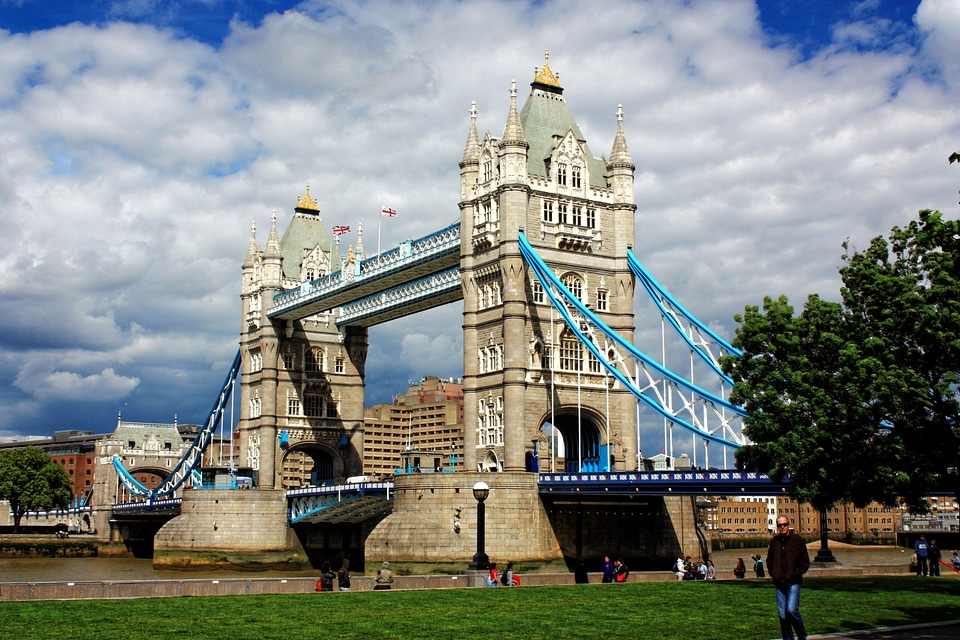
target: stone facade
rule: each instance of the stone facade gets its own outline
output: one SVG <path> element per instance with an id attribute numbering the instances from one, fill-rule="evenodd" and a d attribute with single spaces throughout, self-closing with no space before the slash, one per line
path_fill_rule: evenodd
<path id="1" fill-rule="evenodd" d="M 492 561 L 548 561 L 562 558 L 561 550 L 537 491 L 537 475 L 527 473 L 491 473 L 459 472 L 447 474 L 410 474 L 397 476 L 394 497 L 394 512 L 380 523 L 366 541 L 365 558 L 369 564 L 384 560 L 412 563 L 469 563 L 477 550 L 477 502 L 472 493 L 473 484 L 484 480 L 490 487 L 490 494 L 485 503 L 485 550 Z"/>
<path id="2" fill-rule="evenodd" d="M 510 107 L 501 138 L 478 134 L 475 106 L 461 163 L 461 273 L 464 291 L 464 348 L 465 468 L 472 469 L 518 471 L 534 469 L 534 454 L 541 469 L 551 467 L 550 423 L 562 434 L 568 470 L 637 469 L 636 408 L 632 395 L 606 374 L 553 310 L 521 255 L 518 240 L 521 231 L 568 288 L 627 341 L 633 341 L 633 277 L 625 260 L 634 238 L 633 166 L 624 136 L 621 109 L 609 161 L 594 158 L 565 100 L 558 76 L 546 65 L 537 71 L 523 110 L 518 109 L 516 83 L 512 86 Z"/>
<path id="3" fill-rule="evenodd" d="M 193 569 L 218 567 L 260 569 L 280 568 L 297 569 L 309 566 L 306 555 L 292 530 L 287 526 L 285 493 L 279 490 L 239 491 L 238 490 L 209 490 L 184 492 L 181 514 L 164 525 L 155 536 L 153 565 L 157 568 Z"/>
<path id="4" fill-rule="evenodd" d="M 356 252 L 350 247 L 346 261 L 341 260 L 339 245 L 324 226 L 316 201 L 310 195 L 308 187 L 281 239 L 278 235 L 275 212 L 265 248 L 257 244 L 255 227 L 242 268 L 242 323 L 240 336 L 242 361 L 241 418 L 238 425 L 239 467 L 251 473 L 257 486 L 268 489 L 283 487 L 283 457 L 291 452 L 303 452 L 313 458 L 312 483 L 336 483 L 361 472 L 363 451 L 363 380 L 367 346 L 367 328 L 348 328 L 341 331 L 335 324 L 337 309 L 319 313 L 300 320 L 271 320 L 266 316 L 276 294 L 349 267 L 364 257 L 361 231 Z"/>

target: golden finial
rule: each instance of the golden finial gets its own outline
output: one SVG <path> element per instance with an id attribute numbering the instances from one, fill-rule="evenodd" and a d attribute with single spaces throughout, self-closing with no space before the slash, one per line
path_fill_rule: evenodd
<path id="1" fill-rule="evenodd" d="M 549 67 L 549 51 L 545 49 L 545 63 L 543 69 L 535 67 L 535 82 L 547 85 L 559 87 L 559 74 L 555 74 Z"/>
<path id="2" fill-rule="evenodd" d="M 298 199 L 297 209 L 304 209 L 314 211 L 319 211 L 319 208 L 316 202 L 310 195 L 310 186 L 307 182 L 306 189 L 306 195 Z"/>

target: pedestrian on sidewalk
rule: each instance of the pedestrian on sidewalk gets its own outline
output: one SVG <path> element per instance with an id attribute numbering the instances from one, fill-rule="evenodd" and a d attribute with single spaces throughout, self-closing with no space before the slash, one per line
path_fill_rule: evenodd
<path id="1" fill-rule="evenodd" d="M 806 640 L 807 634 L 800 611 L 800 592 L 803 576 L 811 565 L 805 542 L 801 537 L 790 529 L 788 516 L 779 515 L 776 520 L 777 532 L 769 546 L 766 564 L 776 589 L 777 606 L 782 636 L 783 640 L 795 640 L 794 631 L 798 640 Z"/>
<path id="2" fill-rule="evenodd" d="M 938 546 L 935 539 L 931 539 L 928 549 L 929 573 L 930 577 L 940 577 L 940 571 L 939 567 L 942 555 L 941 551 Z"/>
<path id="3" fill-rule="evenodd" d="M 928 574 L 928 554 L 929 544 L 926 540 L 925 535 L 921 534 L 919 538 L 914 545 L 917 560 L 916 567 L 917 577 L 924 576 L 925 578 Z"/>

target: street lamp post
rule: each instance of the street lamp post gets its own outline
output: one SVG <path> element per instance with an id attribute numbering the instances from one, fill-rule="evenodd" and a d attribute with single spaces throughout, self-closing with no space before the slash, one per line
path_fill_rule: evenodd
<path id="1" fill-rule="evenodd" d="M 473 494 L 478 502 L 477 521 L 477 551 L 473 558 L 472 563 L 467 567 L 471 570 L 487 570 L 489 567 L 489 559 L 484 550 L 485 544 L 485 506 L 484 502 L 489 495 L 489 486 L 484 482 L 477 482 L 473 487 Z"/>

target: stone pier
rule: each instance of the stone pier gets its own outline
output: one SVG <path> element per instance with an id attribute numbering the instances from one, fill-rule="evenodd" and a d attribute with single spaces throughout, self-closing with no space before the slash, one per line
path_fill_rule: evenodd
<path id="1" fill-rule="evenodd" d="M 485 551 L 493 562 L 547 562 L 563 558 L 561 550 L 537 491 L 537 475 L 530 473 L 467 473 L 410 474 L 397 476 L 394 497 L 394 512 L 381 521 L 366 540 L 365 551 L 366 562 L 375 564 L 385 559 L 395 562 L 426 563 L 456 563 L 469 564 L 477 550 L 477 501 L 473 495 L 472 486 L 480 480 L 490 485 L 490 493 L 485 503 Z"/>
<path id="2" fill-rule="evenodd" d="M 285 492 L 281 490 L 215 490 L 184 491 L 181 515 L 168 522 L 159 530 L 154 540 L 154 567 L 169 569 L 239 568 L 252 570 L 309 568 L 309 561 L 296 536 L 287 524 Z"/>

